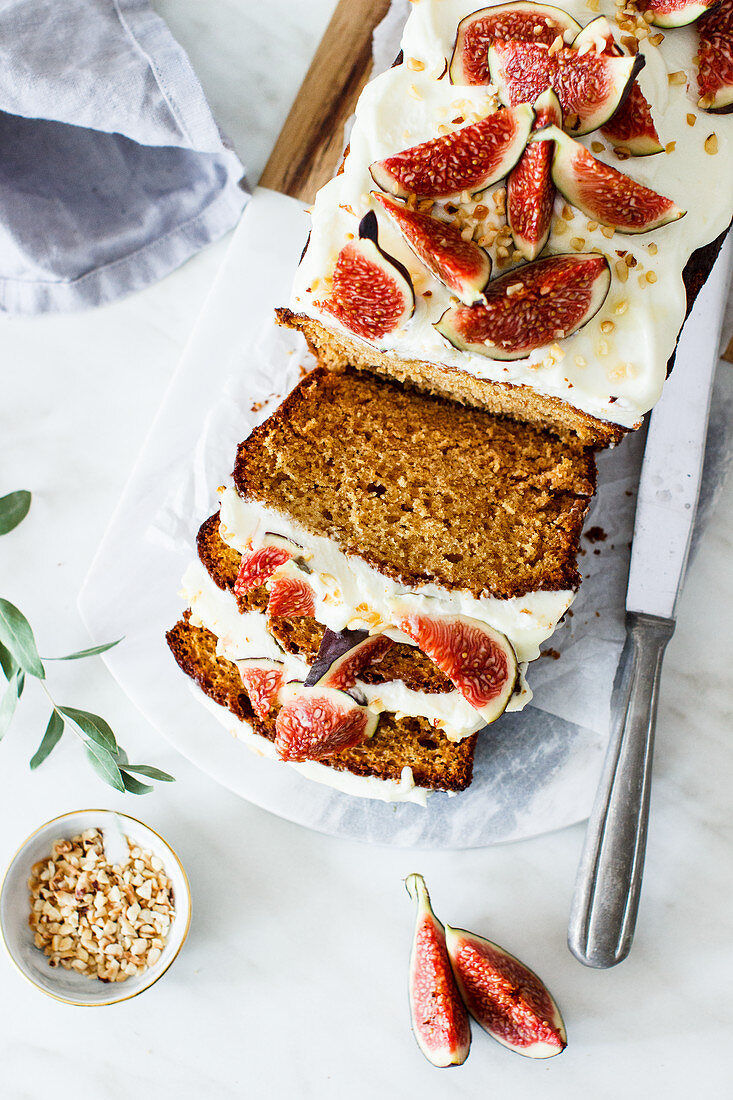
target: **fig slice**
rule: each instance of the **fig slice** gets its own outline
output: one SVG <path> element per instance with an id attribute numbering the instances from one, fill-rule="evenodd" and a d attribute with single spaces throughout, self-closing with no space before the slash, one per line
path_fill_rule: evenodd
<path id="1" fill-rule="evenodd" d="M 365 630 L 352 630 L 346 629 L 336 632 L 326 628 L 316 659 L 308 673 L 305 680 L 305 686 L 319 686 L 335 688 L 346 691 L 354 685 L 360 673 L 373 664 L 378 662 L 395 643 L 385 635 L 371 635 Z"/>
<path id="2" fill-rule="evenodd" d="M 295 762 L 316 761 L 355 746 L 372 737 L 378 724 L 378 716 L 359 704 L 346 692 L 323 686 L 307 686 L 296 681 L 282 686 L 279 695 L 281 706 L 277 716 L 275 746 L 281 760 Z"/>
<path id="3" fill-rule="evenodd" d="M 698 24 L 699 44 L 696 60 L 698 68 L 699 107 L 712 113 L 726 114 L 733 111 L 733 0 L 723 0 L 718 6 L 701 18 Z"/>
<path id="4" fill-rule="evenodd" d="M 570 203 L 592 219 L 625 234 L 645 233 L 683 217 L 686 212 L 678 207 L 672 200 L 639 183 L 612 167 L 598 160 L 581 144 L 575 141 L 557 127 L 549 127 L 546 132 L 555 142 L 552 170 L 552 178 L 557 189 Z"/>
<path id="5" fill-rule="evenodd" d="M 445 930 L 434 914 L 423 875 L 413 873 L 404 880 L 408 894 L 418 905 L 409 968 L 409 998 L 413 1032 L 421 1051 L 432 1065 L 441 1068 L 463 1064 L 468 1056 L 471 1038 L 469 1017 L 460 995 L 446 948 Z"/>
<path id="6" fill-rule="evenodd" d="M 346 244 L 339 253 L 334 270 L 332 290 L 329 299 L 313 302 L 317 308 L 332 315 L 347 329 L 364 340 L 378 341 L 408 321 L 414 312 L 415 302 L 413 286 L 407 269 L 379 247 L 376 215 L 370 210 L 359 224 L 359 239 Z"/>
<path id="7" fill-rule="evenodd" d="M 549 1058 L 561 1053 L 567 1044 L 565 1027 L 557 1004 L 539 977 L 515 957 L 496 944 L 470 932 L 446 926 L 446 945 L 458 989 L 469 1012 L 479 1025 L 501 1044 L 526 1057 L 537 1059 Z"/>
<path id="8" fill-rule="evenodd" d="M 301 570 L 292 561 L 279 568 L 276 574 L 268 581 L 269 595 L 267 610 L 267 617 L 311 617 L 315 615 L 315 593 Z"/>
<path id="9" fill-rule="evenodd" d="M 491 275 L 491 260 L 489 254 L 471 240 L 464 240 L 458 228 L 449 222 L 438 219 L 429 214 L 412 209 L 388 195 L 372 191 L 374 198 L 388 214 L 409 246 L 430 272 L 462 301 L 470 305 L 481 299 L 483 291 Z"/>
<path id="10" fill-rule="evenodd" d="M 528 102 L 495 111 L 479 121 L 395 154 L 370 166 L 370 174 L 380 189 L 403 199 L 413 195 L 422 199 L 445 200 L 459 200 L 463 193 L 477 193 L 506 176 L 519 158 L 528 141 L 534 114 Z"/>
<path id="11" fill-rule="evenodd" d="M 616 56 L 589 51 L 582 54 L 571 48 L 563 47 L 553 52 L 545 44 L 497 41 L 489 48 L 489 62 L 492 82 L 497 84 L 500 100 L 509 106 L 520 103 L 533 102 L 550 85 L 560 101 L 565 127 L 578 135 L 586 134 L 606 123 L 617 110 L 644 63 L 641 52 L 634 57 Z"/>
<path id="12" fill-rule="evenodd" d="M 554 146 L 552 141 L 536 140 L 528 144 L 518 163 L 509 175 L 507 187 L 507 218 L 516 247 L 525 259 L 530 261 L 536 259 L 546 244 L 550 234 L 555 190 L 551 175 L 551 165 Z M 534 103 L 535 116 L 534 131 L 551 124 L 562 125 L 562 117 L 560 105 L 554 92 L 549 87 Z"/>
<path id="13" fill-rule="evenodd" d="M 664 151 L 654 124 L 650 106 L 639 86 L 638 82 L 634 82 L 628 95 L 609 122 L 601 128 L 601 133 L 617 147 L 621 147 L 633 156 L 646 156 L 658 154 Z"/>
<path id="14" fill-rule="evenodd" d="M 267 718 L 278 695 L 285 682 L 285 663 L 262 657 L 240 659 L 236 661 L 242 681 L 247 691 L 253 709 L 258 717 L 263 720 Z"/>
<path id="15" fill-rule="evenodd" d="M 664 148 L 660 142 L 653 120 L 650 107 L 636 79 L 610 121 L 601 127 L 601 133 L 616 146 L 620 146 L 632 156 L 647 156 L 662 152 Z M 622 53 L 614 38 L 611 26 L 605 17 L 599 16 L 584 27 L 573 42 L 572 47 L 582 55 L 590 51 L 616 56 Z"/>
<path id="16" fill-rule="evenodd" d="M 452 682 L 470 704 L 475 708 L 488 724 L 501 717 L 513 693 L 518 675 L 518 663 L 514 649 L 505 635 L 478 620 L 463 615 L 433 616 L 416 610 L 408 597 L 397 597 L 390 600 L 390 607 L 396 626 L 420 648 Z"/>
<path id="17" fill-rule="evenodd" d="M 453 84 L 486 85 L 491 83 L 488 62 L 488 48 L 495 39 L 540 42 L 550 46 L 558 36 L 570 41 L 580 30 L 580 25 L 569 15 L 557 7 L 520 0 L 520 2 L 479 9 L 461 20 L 459 24 L 449 70 L 450 79 Z"/>
<path id="18" fill-rule="evenodd" d="M 261 547 L 243 554 L 234 587 L 235 595 L 244 595 L 265 583 L 276 569 L 294 557 L 300 548 L 291 540 L 268 531 Z"/>
<path id="19" fill-rule="evenodd" d="M 492 281 L 487 289 L 485 305 L 474 307 L 456 306 L 449 308 L 434 326 L 455 348 L 494 359 L 505 360 L 526 358 L 532 351 L 569 336 L 591 320 L 601 307 L 609 291 L 611 278 L 609 265 L 605 257 L 597 253 L 553 255 L 514 270 Z"/>
<path id="20" fill-rule="evenodd" d="M 675 28 L 689 25 L 697 20 L 717 4 L 718 0 L 642 0 L 638 5 L 638 10 L 650 18 L 651 23 L 657 27 L 666 28 Z"/>

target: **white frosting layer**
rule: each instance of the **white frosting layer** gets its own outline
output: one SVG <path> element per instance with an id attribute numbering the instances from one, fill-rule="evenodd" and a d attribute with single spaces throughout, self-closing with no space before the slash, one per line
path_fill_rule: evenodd
<path id="1" fill-rule="evenodd" d="M 284 662 L 287 680 L 304 681 L 310 667 L 298 657 L 285 652 L 280 648 L 267 629 L 265 616 L 259 612 L 241 613 L 233 595 L 218 588 L 199 561 L 190 565 L 182 580 L 182 592 L 192 612 L 192 625 L 205 627 L 217 637 L 217 654 L 237 664 L 246 658 L 263 657 Z M 372 685 L 357 680 L 356 685 L 366 698 L 367 705 L 374 713 L 391 712 L 399 716 L 413 716 L 426 718 L 453 740 L 460 740 L 482 728 L 485 723 L 478 713 L 457 690 L 444 693 L 428 693 L 409 689 L 401 680 Z M 520 710 L 531 698 L 531 693 L 522 680 L 524 690 L 511 700 L 508 710 Z"/>
<path id="2" fill-rule="evenodd" d="M 577 210 L 570 221 L 560 217 L 565 201 L 556 199 L 556 219 L 549 245 L 550 252 L 572 252 L 571 239 L 583 239 L 583 251 L 605 252 L 613 269 L 619 250 L 626 250 L 638 261 L 625 283 L 614 274 L 609 296 L 597 316 L 575 335 L 516 362 L 502 362 L 454 350 L 432 326 L 451 302 L 448 290 L 431 278 L 379 208 L 380 244 L 408 268 L 415 284 L 417 302 L 414 317 L 379 345 L 405 358 L 417 358 L 456 367 L 476 377 L 531 386 L 540 393 L 561 398 L 596 417 L 633 428 L 658 399 L 687 305 L 681 272 L 690 254 L 725 229 L 733 214 L 733 116 L 709 115 L 697 108 L 696 66 L 697 32 L 694 26 L 666 31 L 660 47 L 642 43 L 646 64 L 638 79 L 650 104 L 662 145 L 675 141 L 673 151 L 620 161 L 598 131 L 582 139 L 585 145 L 602 140 L 606 151 L 593 154 L 674 201 L 689 213 L 682 219 L 647 234 L 606 237 Z M 406 63 L 376 78 L 361 95 L 344 171 L 323 188 L 315 201 L 311 241 L 295 280 L 292 307 L 338 329 L 332 315 L 320 313 L 315 303 L 329 295 L 323 278 L 332 274 L 339 250 L 356 231 L 361 216 L 375 204 L 368 193 L 376 188 L 367 168 L 372 162 L 439 135 L 439 125 L 453 129 L 482 117 L 492 109 L 491 89 L 454 86 L 440 77 L 451 54 L 458 21 L 481 5 L 474 0 L 421 0 L 413 5 L 402 40 Z M 564 0 L 562 7 L 584 25 L 596 16 L 581 0 Z M 669 85 L 669 72 L 686 71 L 689 85 Z M 715 132 L 719 151 L 713 156 L 704 151 L 705 139 Z M 602 0 L 599 10 L 613 22 L 614 4 Z M 613 321 L 613 332 L 601 332 L 602 323 Z M 410 69 L 411 58 L 425 69 Z M 461 115 L 465 121 L 453 126 L 452 120 Z M 490 195 L 482 201 L 493 211 Z M 501 223 L 488 219 L 488 229 Z"/>
<path id="3" fill-rule="evenodd" d="M 424 807 L 431 791 L 415 786 L 411 767 L 403 768 L 400 781 L 358 776 L 346 771 L 340 771 L 316 762 L 288 763 L 289 767 L 308 779 L 350 795 L 388 802 L 410 802 Z M 240 721 L 229 711 L 198 691 L 196 695 L 229 732 L 256 754 L 274 760 L 279 760 L 273 744 L 253 731 L 249 725 Z"/>
<path id="4" fill-rule="evenodd" d="M 510 599 L 491 597 L 477 598 L 467 590 L 450 590 L 436 584 L 408 587 L 382 574 L 355 555 L 344 554 L 331 539 L 312 534 L 280 512 L 242 499 L 231 487 L 222 493 L 220 533 L 223 540 L 241 553 L 261 545 L 267 532 L 274 532 L 289 538 L 303 548 L 303 557 L 312 571 L 307 578 L 316 595 L 316 620 L 336 631 L 346 628 L 377 630 L 410 645 L 410 640 L 392 625 L 389 600 L 410 593 L 417 609 L 429 615 L 464 615 L 474 618 L 503 633 L 510 640 L 521 664 L 539 657 L 539 647 L 551 634 L 574 598 L 573 591 L 537 592 Z"/>

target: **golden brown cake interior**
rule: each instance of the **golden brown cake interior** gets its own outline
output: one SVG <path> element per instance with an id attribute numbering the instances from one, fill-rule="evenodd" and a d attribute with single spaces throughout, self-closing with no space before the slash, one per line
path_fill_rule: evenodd
<path id="1" fill-rule="evenodd" d="M 562 441 L 549 432 L 449 401 L 355 370 L 331 372 L 319 367 L 302 381 L 273 415 L 240 445 L 233 477 L 240 495 L 285 513 L 311 532 L 332 539 L 343 552 L 360 557 L 386 575 L 411 586 L 430 582 L 506 599 L 536 591 L 574 589 L 580 581 L 576 557 L 583 520 L 595 485 L 595 455 L 577 439 Z"/>

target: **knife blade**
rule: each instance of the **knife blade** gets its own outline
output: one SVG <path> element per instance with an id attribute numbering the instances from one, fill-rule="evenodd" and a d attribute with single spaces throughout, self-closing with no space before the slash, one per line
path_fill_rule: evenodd
<path id="1" fill-rule="evenodd" d="M 696 513 L 705 451 L 705 442 L 713 379 L 718 360 L 718 349 L 726 298 L 718 291 L 721 273 L 730 272 L 733 247 L 729 236 L 682 332 L 677 350 L 676 364 L 651 417 L 638 491 L 626 605 L 628 611 L 645 613 L 673 619 L 683 580 Z"/>
<path id="2" fill-rule="evenodd" d="M 609 746 L 579 865 L 568 928 L 568 946 L 583 964 L 601 969 L 615 965 L 627 956 L 633 941 L 643 873 L 650 798 L 653 750 L 660 677 L 665 648 L 674 630 L 676 609 L 685 573 L 700 490 L 713 379 L 718 360 L 718 347 L 733 254 L 733 243 L 729 235 L 679 339 L 674 370 L 651 417 L 639 485 L 626 604 L 627 641 L 621 659 L 624 675 L 618 697 L 623 703 Z"/>

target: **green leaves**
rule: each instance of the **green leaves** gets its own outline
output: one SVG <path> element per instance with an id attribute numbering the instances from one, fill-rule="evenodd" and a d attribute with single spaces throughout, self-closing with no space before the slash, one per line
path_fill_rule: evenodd
<path id="1" fill-rule="evenodd" d="M 109 643 L 105 643 L 66 655 L 54 658 L 46 657 L 42 659 L 45 661 L 64 661 L 75 660 L 98 655 L 103 653 L 118 645 L 122 638 Z"/>
<path id="2" fill-rule="evenodd" d="M 39 679 L 45 679 L 45 671 L 37 649 L 33 632 L 25 616 L 11 603 L 0 597 L 0 641 L 23 670 Z"/>
<path id="3" fill-rule="evenodd" d="M 175 781 L 168 773 L 146 765 L 129 765 L 127 754 L 118 744 L 110 725 L 100 716 L 81 709 L 56 706 L 44 682 L 43 688 L 51 701 L 53 709 L 41 742 L 30 762 L 31 771 L 37 769 L 48 757 L 61 739 L 66 728 L 74 732 L 83 743 L 87 760 L 98 775 L 116 790 L 140 795 L 150 792 L 153 787 L 136 779 L 132 772 L 162 782 Z M 6 599 L 0 598 L 0 667 L 7 683 L 0 699 L 0 740 L 9 727 L 23 691 L 26 674 L 45 682 L 46 676 L 43 660 L 39 655 L 32 629 L 22 612 Z M 27 515 L 31 502 L 31 492 L 21 490 L 0 497 L 0 536 L 13 530 Z M 99 655 L 119 644 L 121 638 L 55 658 L 45 660 L 70 661 Z"/>
<path id="4" fill-rule="evenodd" d="M 90 740 L 111 754 L 116 754 L 118 747 L 114 734 L 106 721 L 93 713 L 67 707 L 58 707 L 59 711 L 67 718 Z"/>
<path id="5" fill-rule="evenodd" d="M 0 740 L 4 736 L 9 727 L 16 709 L 18 700 L 22 691 L 24 675 L 20 669 L 16 668 L 15 672 L 9 677 L 6 689 L 0 701 Z"/>
<path id="6" fill-rule="evenodd" d="M 87 759 L 99 776 L 109 785 L 121 792 L 125 790 L 124 782 L 120 770 L 111 754 L 106 749 L 100 748 L 97 744 L 88 742 L 85 747 Z"/>
<path id="7" fill-rule="evenodd" d="M 8 533 L 20 524 L 27 514 L 31 503 L 31 493 L 26 490 L 19 490 L 0 497 L 0 536 Z"/>
<path id="8" fill-rule="evenodd" d="M 31 759 L 30 764 L 31 770 L 35 770 L 48 756 L 61 738 L 64 730 L 64 722 L 62 716 L 54 707 L 42 740 L 37 751 Z"/>
<path id="9" fill-rule="evenodd" d="M 167 773 L 154 767 L 145 765 L 129 765 L 125 762 L 126 770 L 139 774 L 151 779 L 163 782 L 175 782 L 174 777 Z"/>

